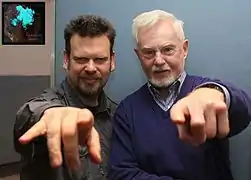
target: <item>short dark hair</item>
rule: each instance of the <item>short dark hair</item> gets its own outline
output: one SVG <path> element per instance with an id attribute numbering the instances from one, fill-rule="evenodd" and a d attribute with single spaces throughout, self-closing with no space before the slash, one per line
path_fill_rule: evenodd
<path id="1" fill-rule="evenodd" d="M 106 19 L 100 16 L 96 15 L 81 15 L 83 16 L 79 16 L 76 18 L 71 20 L 66 26 L 65 31 L 64 29 L 65 48 L 65 52 L 69 55 L 71 50 L 70 47 L 70 43 L 71 37 L 75 34 L 77 34 L 82 37 L 96 37 L 100 36 L 105 35 L 107 36 L 110 42 L 110 49 L 112 53 L 113 49 L 113 48 L 116 35 L 116 31 L 112 24 Z"/>

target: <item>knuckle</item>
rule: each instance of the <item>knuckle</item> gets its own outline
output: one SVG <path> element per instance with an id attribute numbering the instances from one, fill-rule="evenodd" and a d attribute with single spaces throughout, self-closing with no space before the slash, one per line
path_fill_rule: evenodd
<path id="1" fill-rule="evenodd" d="M 208 101 L 207 101 L 205 106 L 208 108 L 213 108 L 215 105 L 214 101 L 210 100 Z"/>
<path id="2" fill-rule="evenodd" d="M 56 137 L 60 136 L 60 133 L 59 132 L 47 130 L 47 139 L 54 139 Z"/>
<path id="3" fill-rule="evenodd" d="M 93 114 L 91 113 L 92 112 L 87 109 L 83 109 L 79 111 L 78 112 L 78 117 L 79 119 L 84 121 L 87 122 L 91 121 L 93 118 Z"/>
<path id="4" fill-rule="evenodd" d="M 207 131 L 207 137 L 210 138 L 214 138 L 216 135 L 216 131 L 208 130 Z"/>
<path id="5" fill-rule="evenodd" d="M 44 111 L 42 117 L 44 120 L 48 119 L 48 117 L 50 117 L 52 113 L 52 110 L 50 109 L 48 109 Z"/>
<path id="6" fill-rule="evenodd" d="M 206 123 L 204 120 L 191 120 L 191 123 L 190 123 L 192 127 L 204 127 Z"/>
<path id="7" fill-rule="evenodd" d="M 47 126 L 45 122 L 43 121 L 41 121 L 41 125 L 43 122 L 43 126 L 42 124 L 43 128 L 41 128 L 41 133 L 40 131 L 41 135 L 45 135 L 46 134 L 48 130 L 47 131 Z"/>
<path id="8" fill-rule="evenodd" d="M 83 109 L 81 112 L 85 114 L 85 115 L 89 117 L 93 115 L 92 114 L 91 111 L 87 109 Z"/>
<path id="9" fill-rule="evenodd" d="M 50 125 L 49 127 L 47 124 L 47 128 L 46 128 L 48 136 L 59 136 L 60 135 L 60 131 L 61 129 L 57 127 Z"/>
<path id="10" fill-rule="evenodd" d="M 63 130 L 62 131 L 62 136 L 63 138 L 74 137 L 72 136 L 76 135 L 76 129 L 72 128 L 67 128 Z"/>
<path id="11" fill-rule="evenodd" d="M 53 108 L 49 108 L 44 111 L 44 115 L 48 116 L 49 115 L 53 114 L 59 110 L 61 108 L 59 107 L 51 107 Z"/>
<path id="12" fill-rule="evenodd" d="M 220 103 L 219 103 L 216 108 L 218 112 L 226 112 L 228 109 L 227 105 L 225 104 L 227 103 L 222 103 L 224 102 Z"/>
<path id="13" fill-rule="evenodd" d="M 220 106 L 222 110 L 227 110 L 227 106 L 226 103 L 223 102 L 218 105 Z"/>

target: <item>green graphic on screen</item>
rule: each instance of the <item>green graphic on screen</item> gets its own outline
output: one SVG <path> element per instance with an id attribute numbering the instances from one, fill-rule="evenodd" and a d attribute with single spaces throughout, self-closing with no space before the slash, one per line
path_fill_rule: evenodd
<path id="1" fill-rule="evenodd" d="M 18 13 L 17 17 L 16 17 L 12 19 L 11 18 L 11 23 L 13 26 L 17 26 L 19 22 L 20 24 L 21 22 L 22 27 L 26 30 L 28 25 L 32 25 L 34 21 L 34 17 L 35 11 L 30 8 L 26 7 L 27 8 L 23 8 L 21 5 L 17 5 L 19 6 L 16 6 L 16 10 Z"/>

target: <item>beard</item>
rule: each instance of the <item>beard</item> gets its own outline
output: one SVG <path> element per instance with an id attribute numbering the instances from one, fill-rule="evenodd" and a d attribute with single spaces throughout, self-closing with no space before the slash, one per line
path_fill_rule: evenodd
<path id="1" fill-rule="evenodd" d="M 78 80 L 77 87 L 78 90 L 82 95 L 87 96 L 95 96 L 99 95 L 106 83 L 104 83 L 102 79 L 98 79 L 94 81 L 96 82 L 89 83 L 87 82 L 83 79 L 79 78 Z"/>
<path id="2" fill-rule="evenodd" d="M 154 78 L 149 79 L 149 82 L 156 88 L 160 89 L 169 87 L 169 86 L 175 82 L 177 78 L 176 77 L 172 75 L 173 76 L 162 78 L 164 79 L 157 79 L 153 77 Z"/>
<path id="3" fill-rule="evenodd" d="M 98 99 L 103 90 L 103 88 L 107 82 L 108 81 L 101 78 L 99 79 L 97 79 L 93 82 L 80 77 L 76 78 L 76 76 L 74 79 L 68 76 L 67 78 L 70 85 L 74 90 L 77 96 L 81 101 L 84 104 L 90 107 L 94 107 L 98 105 Z"/>
<path id="4" fill-rule="evenodd" d="M 66 66 L 65 64 L 65 68 L 68 73 L 67 72 L 67 77 L 68 81 L 74 89 L 76 89 L 78 92 L 79 93 L 84 96 L 94 97 L 99 96 L 99 95 L 103 90 L 103 89 L 107 82 L 110 76 L 111 68 L 111 64 L 110 67 L 110 71 L 107 76 L 103 77 L 99 74 L 92 75 L 87 73 L 81 74 L 76 75 L 76 74 L 71 73 L 71 60 Z"/>
<path id="5" fill-rule="evenodd" d="M 160 89 L 169 87 L 172 84 L 176 81 L 177 77 L 175 74 L 174 75 L 168 66 L 168 68 L 160 67 L 153 66 L 152 69 L 152 75 L 153 73 L 152 77 L 149 78 L 149 82 L 156 88 Z M 155 74 L 156 73 L 160 73 L 162 72 L 166 74 L 165 75 L 161 75 L 163 76 L 158 78 L 154 76 Z M 166 71 L 168 72 L 165 72 Z"/>

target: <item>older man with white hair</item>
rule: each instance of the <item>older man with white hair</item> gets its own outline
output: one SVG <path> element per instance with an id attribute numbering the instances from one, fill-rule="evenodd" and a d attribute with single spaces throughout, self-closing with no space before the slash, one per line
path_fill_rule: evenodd
<path id="1" fill-rule="evenodd" d="M 184 69 L 185 63 L 188 52 L 188 41 L 185 37 L 183 29 L 183 22 L 177 19 L 173 14 L 160 10 L 148 11 L 137 16 L 133 21 L 132 29 L 136 44 L 135 52 L 148 79 L 148 82 L 121 102 L 114 116 L 113 133 L 110 160 L 110 167 L 109 180 L 116 180 L 224 180 L 233 180 L 230 170 L 228 152 L 228 137 L 235 135 L 247 127 L 251 119 L 251 101 L 245 92 L 231 85 L 221 81 L 203 77 L 187 75 Z"/>

